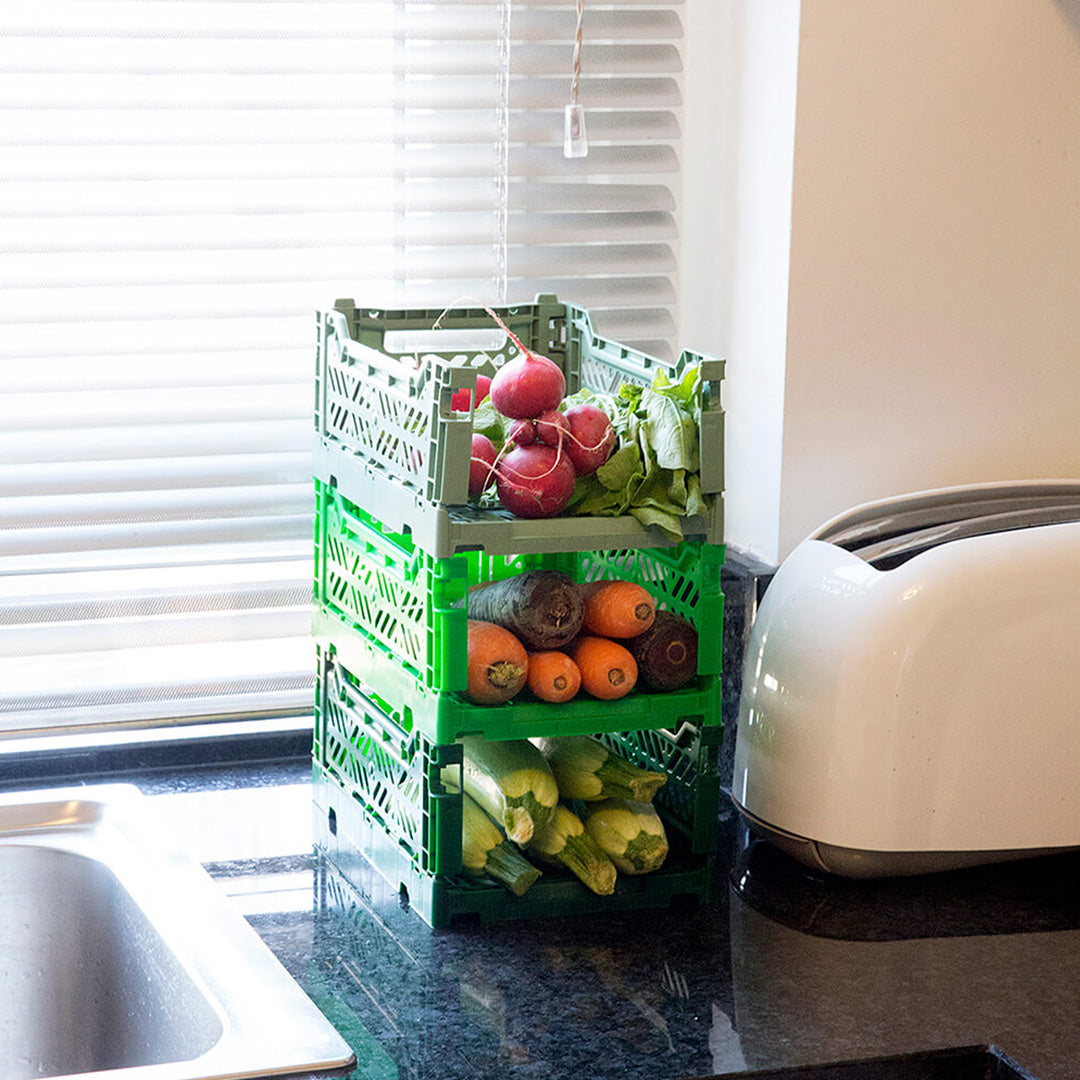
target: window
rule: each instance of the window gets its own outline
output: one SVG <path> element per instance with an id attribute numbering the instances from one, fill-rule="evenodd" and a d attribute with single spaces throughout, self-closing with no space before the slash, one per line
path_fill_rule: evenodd
<path id="1" fill-rule="evenodd" d="M 670 356 L 674 337 L 681 25 L 678 3 L 586 3 L 579 96 L 586 109 L 589 156 L 567 160 L 561 149 L 577 19 L 575 3 L 540 0 L 465 2 L 234 0 L 9 0 L 0 11 L 5 63 L 0 79 L 0 267 L 0 734 L 306 714 L 311 709 L 311 434 L 314 309 L 344 296 L 381 304 L 447 306 L 464 295 L 502 302 L 549 290 L 592 309 L 601 333 Z"/>

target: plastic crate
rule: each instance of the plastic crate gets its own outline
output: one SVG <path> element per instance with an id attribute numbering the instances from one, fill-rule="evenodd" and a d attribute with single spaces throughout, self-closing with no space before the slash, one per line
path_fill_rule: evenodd
<path id="1" fill-rule="evenodd" d="M 515 896 L 498 883 L 475 879 L 461 873 L 462 797 L 441 785 L 441 769 L 462 762 L 461 743 L 435 744 L 420 731 L 405 732 L 369 698 L 334 654 L 320 649 L 313 758 L 314 801 L 326 827 L 319 830 L 325 854 L 346 873 L 359 854 L 388 882 L 431 927 L 442 927 L 465 915 L 487 920 L 567 915 L 625 909 L 667 907 L 680 897 L 704 904 L 713 898 L 720 786 L 716 757 L 722 728 L 711 726 L 610 733 L 601 737 L 614 750 L 643 767 L 666 771 L 669 778 L 654 800 L 668 831 L 671 852 L 661 870 L 642 876 L 620 875 L 613 896 L 597 896 L 569 875 L 548 867 L 523 897 Z"/>
<path id="2" fill-rule="evenodd" d="M 468 504 L 468 464 L 471 454 L 472 415 L 451 410 L 454 390 L 475 388 L 478 373 L 492 374 L 516 349 L 482 308 L 394 311 L 357 309 L 352 300 L 339 300 L 333 310 L 318 312 L 314 471 L 323 481 L 342 488 L 357 505 L 379 508 L 380 518 L 395 532 L 409 531 L 416 545 L 439 558 L 472 548 L 500 554 L 597 548 L 601 546 L 656 547 L 673 542 L 661 530 L 644 526 L 633 517 L 561 517 L 529 521 L 498 510 L 480 510 Z M 683 519 L 684 535 L 714 543 L 722 542 L 724 417 L 721 401 L 724 361 L 684 351 L 674 366 L 595 335 L 587 311 L 545 294 L 532 303 L 494 309 L 524 345 L 561 365 L 570 394 L 582 387 L 611 393 L 625 380 L 648 384 L 657 370 L 680 371 L 691 362 L 702 365 L 700 446 L 702 492 L 712 497 L 708 514 Z"/>
<path id="3" fill-rule="evenodd" d="M 469 735 L 499 738 L 643 729 L 720 722 L 723 603 L 720 580 L 725 548 L 691 540 L 669 548 L 549 553 L 507 556 L 472 550 L 439 560 L 416 547 L 408 537 L 386 533 L 376 519 L 329 486 L 316 481 L 317 526 L 315 592 L 319 609 L 312 624 L 315 637 L 339 656 L 368 695 L 407 733 L 419 728 L 434 742 L 445 743 Z M 533 700 L 525 693 L 505 705 L 473 705 L 462 696 L 467 677 L 468 587 L 539 567 L 564 571 L 575 581 L 621 578 L 645 585 L 662 607 L 690 619 L 699 633 L 698 677 L 682 689 L 665 692 L 636 691 L 617 701 L 598 702 L 583 695 L 561 705 Z"/>

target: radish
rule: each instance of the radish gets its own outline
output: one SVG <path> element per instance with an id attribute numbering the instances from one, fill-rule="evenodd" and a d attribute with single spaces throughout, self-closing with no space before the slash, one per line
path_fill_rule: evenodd
<path id="1" fill-rule="evenodd" d="M 490 387 L 491 400 L 496 409 L 505 416 L 515 419 L 530 419 L 558 406 L 565 393 L 565 378 L 560 368 L 550 359 L 530 352 L 522 347 L 521 353 L 498 370 L 492 380 Z"/>
<path id="2" fill-rule="evenodd" d="M 471 396 L 471 389 L 463 388 L 454 392 L 451 397 L 451 408 L 455 411 L 468 412 L 470 408 Z M 489 396 L 489 388 L 492 380 L 487 375 L 477 374 L 477 405 Z"/>
<path id="3" fill-rule="evenodd" d="M 496 373 L 489 386 L 489 394 L 496 411 L 511 419 L 532 419 L 547 410 L 556 408 L 565 394 L 565 378 L 561 369 L 550 359 L 531 352 L 491 307 L 481 304 L 484 310 L 520 351 L 516 357 L 503 365 Z M 438 328 L 442 314 L 432 328 Z"/>
<path id="4" fill-rule="evenodd" d="M 608 459 L 617 441 L 610 419 L 605 412 L 596 406 L 588 403 L 582 403 L 569 407 L 563 415 L 569 426 L 569 436 L 564 444 L 564 448 L 574 467 L 578 476 L 591 475 Z"/>
<path id="5" fill-rule="evenodd" d="M 494 445 L 488 437 L 474 432 L 472 439 L 472 444 L 469 477 L 469 496 L 478 495 L 490 487 L 495 477 L 494 467 L 497 459 L 498 453 Z"/>
<path id="6" fill-rule="evenodd" d="M 517 516 L 527 518 L 548 518 L 556 515 L 565 507 L 575 489 L 576 475 L 573 466 L 566 454 L 539 443 L 510 450 L 496 465 L 496 486 L 499 499 L 503 506 Z"/>
<path id="7" fill-rule="evenodd" d="M 569 448 L 568 434 L 570 431 L 570 426 L 564 414 L 555 409 L 550 409 L 539 415 L 536 420 L 536 438 L 548 446 Z"/>
<path id="8" fill-rule="evenodd" d="M 531 445 L 536 441 L 537 435 L 536 425 L 532 419 L 516 420 L 511 427 L 508 438 L 519 446 Z"/>

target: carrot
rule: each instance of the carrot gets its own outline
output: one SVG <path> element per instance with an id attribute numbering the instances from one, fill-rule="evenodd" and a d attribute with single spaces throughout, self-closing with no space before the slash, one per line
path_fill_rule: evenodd
<path id="1" fill-rule="evenodd" d="M 631 638 L 645 632 L 652 625 L 656 611 L 654 598 L 644 587 L 632 582 L 620 580 L 590 582 L 579 586 L 584 605 L 583 627 L 588 633 L 619 639 Z"/>
<path id="2" fill-rule="evenodd" d="M 575 585 L 567 574 L 554 570 L 529 570 L 495 582 L 468 594 L 467 603 L 470 618 L 495 623 L 510 631 L 529 649 L 537 651 L 560 649 L 578 633 L 581 627 L 582 601 Z"/>
<path id="3" fill-rule="evenodd" d="M 586 635 L 577 639 L 572 646 L 572 656 L 580 670 L 583 688 L 594 697 L 606 700 L 619 699 L 633 690 L 637 680 L 637 664 L 629 650 L 617 642 L 603 637 Z"/>
<path id="4" fill-rule="evenodd" d="M 526 682 L 528 671 L 528 655 L 520 641 L 506 629 L 489 622 L 468 619 L 467 626 L 467 683 L 466 696 L 473 702 L 483 704 L 498 704 L 507 701 L 520 691 Z"/>
<path id="5" fill-rule="evenodd" d="M 529 652 L 528 674 L 527 678 L 528 686 L 536 696 L 545 701 L 558 703 L 569 700 L 577 694 L 581 684 L 581 673 L 575 661 L 566 653 L 555 650 Z"/>

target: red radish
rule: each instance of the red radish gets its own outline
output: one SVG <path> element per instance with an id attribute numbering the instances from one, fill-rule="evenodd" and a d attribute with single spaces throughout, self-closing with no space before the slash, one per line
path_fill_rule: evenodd
<path id="1" fill-rule="evenodd" d="M 451 399 L 451 408 L 455 411 L 469 412 L 472 391 L 466 387 L 453 392 Z M 477 404 L 483 401 L 489 394 L 491 379 L 487 375 L 477 374 Z"/>
<path id="2" fill-rule="evenodd" d="M 519 446 L 532 445 L 536 440 L 537 433 L 534 421 L 529 419 L 516 420 L 509 430 L 509 439 Z"/>
<path id="3" fill-rule="evenodd" d="M 503 506 L 517 516 L 527 518 L 548 518 L 556 515 L 565 507 L 574 491 L 576 476 L 573 466 L 565 454 L 540 443 L 510 450 L 496 466 L 496 486 L 499 499 Z"/>
<path id="4" fill-rule="evenodd" d="M 570 435 L 563 445 L 579 477 L 591 475 L 607 460 L 616 444 L 616 436 L 610 420 L 605 412 L 596 406 L 588 403 L 573 405 L 563 414 L 569 425 Z"/>
<path id="5" fill-rule="evenodd" d="M 536 420 L 536 438 L 547 445 L 558 448 L 560 445 L 566 449 L 570 445 L 567 436 L 570 431 L 570 426 L 565 416 L 556 409 L 550 409 L 539 415 Z"/>
<path id="6" fill-rule="evenodd" d="M 558 406 L 565 393 L 565 378 L 560 368 L 549 359 L 523 349 L 521 353 L 498 370 L 491 382 L 490 394 L 493 405 L 502 414 L 513 419 L 530 419 Z"/>
<path id="7" fill-rule="evenodd" d="M 472 444 L 469 477 L 469 492 L 471 496 L 480 494 L 490 486 L 495 477 L 494 467 L 498 454 L 496 448 L 488 437 L 474 432 L 472 439 Z"/>

